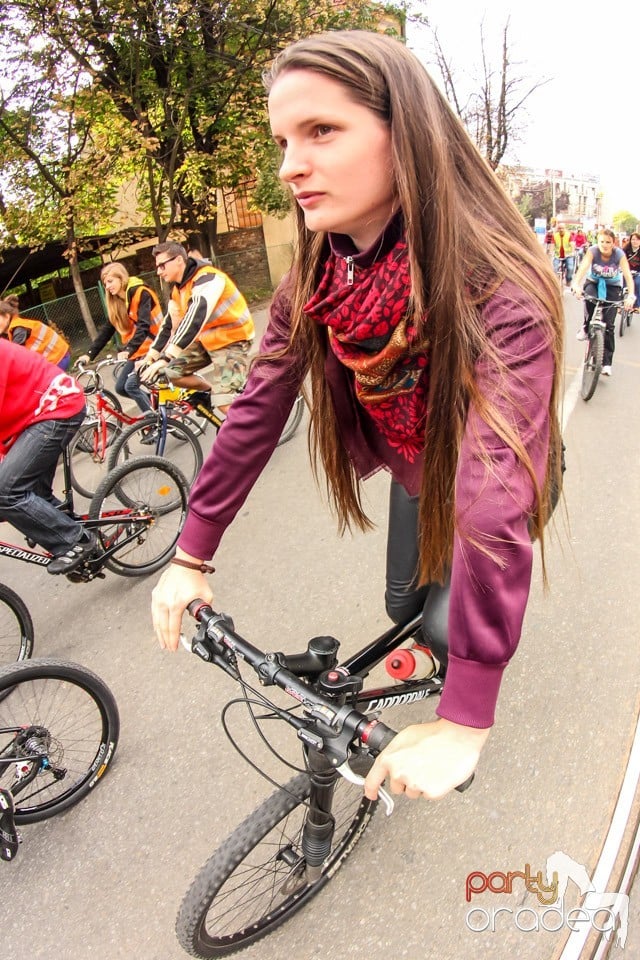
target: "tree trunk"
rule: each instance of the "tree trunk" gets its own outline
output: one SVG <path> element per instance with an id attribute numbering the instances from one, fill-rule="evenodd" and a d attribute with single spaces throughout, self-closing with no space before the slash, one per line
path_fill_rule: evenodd
<path id="1" fill-rule="evenodd" d="M 77 249 L 77 245 L 72 229 L 67 232 L 67 237 L 69 256 L 69 267 L 75 291 L 84 323 L 91 340 L 95 339 L 97 335 L 97 331 L 96 326 L 93 320 L 82 283 L 78 264 Z"/>

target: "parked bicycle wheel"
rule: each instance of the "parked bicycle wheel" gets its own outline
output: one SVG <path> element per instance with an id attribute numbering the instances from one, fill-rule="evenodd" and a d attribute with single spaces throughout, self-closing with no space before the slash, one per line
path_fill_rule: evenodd
<path id="1" fill-rule="evenodd" d="M 583 369 L 581 389 L 581 395 L 584 401 L 588 401 L 594 395 L 602 368 L 604 348 L 604 337 L 602 329 L 597 329 L 593 331 L 588 343 Z"/>
<path id="2" fill-rule="evenodd" d="M 113 444 L 109 454 L 109 470 L 135 458 L 155 454 L 168 460 L 177 465 L 187 479 L 188 483 L 192 485 L 202 465 L 203 455 L 199 439 L 188 426 L 185 420 L 167 416 L 166 433 L 163 438 L 158 415 L 152 412 L 123 431 Z"/>
<path id="3" fill-rule="evenodd" d="M 38 658 L 0 668 L 0 694 L 9 691 L 0 702 L 0 785 L 11 790 L 15 800 L 15 823 L 31 823 L 63 812 L 82 799 L 99 783 L 112 761 L 119 737 L 119 717 L 116 702 L 110 690 L 100 678 L 85 668 L 72 663 L 49 658 Z"/>
<path id="4" fill-rule="evenodd" d="M 335 832 L 331 852 L 323 864 L 321 874 L 314 883 L 308 884 L 303 879 L 304 864 L 300 844 L 310 791 L 310 782 L 307 774 L 300 774 L 271 796 L 235 830 L 203 867 L 184 898 L 176 922 L 176 931 L 181 946 L 192 956 L 206 958 L 224 956 L 242 949 L 269 933 L 288 919 L 322 889 L 349 854 L 368 826 L 377 804 L 364 798 L 361 791 L 339 777 L 336 783 L 332 811 L 335 818 Z"/>
<path id="5" fill-rule="evenodd" d="M 298 395 L 295 401 L 277 445 L 282 445 L 292 438 L 298 427 L 302 418 L 304 410 L 304 400 L 302 395 Z"/>
<path id="6" fill-rule="evenodd" d="M 74 490 L 91 500 L 107 472 L 109 451 L 120 431 L 113 421 L 105 421 L 104 429 L 98 420 L 85 420 L 69 445 L 71 481 Z"/>
<path id="7" fill-rule="evenodd" d="M 105 563 L 106 567 L 119 575 L 132 577 L 147 575 L 161 568 L 173 555 L 176 543 L 186 518 L 189 486 L 183 474 L 173 463 L 160 457 L 148 456 L 128 461 L 108 473 L 91 502 L 89 512 L 89 519 L 107 518 L 96 529 L 101 546 L 107 551 L 118 544 L 118 549 Z"/>
<path id="8" fill-rule="evenodd" d="M 23 600 L 10 587 L 0 583 L 0 666 L 27 659 L 32 655 L 34 639 L 34 629 L 31 616 Z"/>

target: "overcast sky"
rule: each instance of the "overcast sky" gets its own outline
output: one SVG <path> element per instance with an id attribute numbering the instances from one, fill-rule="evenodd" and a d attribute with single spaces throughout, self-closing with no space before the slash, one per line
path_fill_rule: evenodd
<path id="1" fill-rule="evenodd" d="M 635 162 L 640 139 L 640 123 L 637 116 L 640 45 L 640 10 L 629 4 L 608 3 L 602 6 L 546 0 L 516 5 L 512 0 L 493 0 L 485 5 L 474 0 L 420 0 L 419 7 L 438 31 L 441 45 L 462 85 L 481 75 L 479 27 L 484 20 L 484 36 L 492 65 L 499 71 L 503 25 L 509 17 L 510 50 L 514 74 L 528 78 L 531 85 L 547 78 L 549 82 L 534 92 L 523 108 L 523 140 L 509 152 L 509 162 L 599 176 L 612 213 L 625 208 L 640 219 L 640 174 Z M 439 72 L 429 60 L 431 43 L 428 29 L 408 27 L 408 44 L 439 82 Z"/>

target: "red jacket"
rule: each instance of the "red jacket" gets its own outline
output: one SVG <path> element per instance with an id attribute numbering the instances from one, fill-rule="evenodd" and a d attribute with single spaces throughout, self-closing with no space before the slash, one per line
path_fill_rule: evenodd
<path id="1" fill-rule="evenodd" d="M 77 381 L 46 360 L 39 354 L 0 338 L 0 455 L 4 455 L 16 438 L 28 427 L 35 423 L 51 419 L 67 419 L 82 411 L 85 405 L 85 394 Z"/>

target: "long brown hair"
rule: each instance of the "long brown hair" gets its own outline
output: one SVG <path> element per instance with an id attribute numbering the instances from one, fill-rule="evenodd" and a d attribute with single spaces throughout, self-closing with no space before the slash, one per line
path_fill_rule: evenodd
<path id="1" fill-rule="evenodd" d="M 120 334 L 126 336 L 131 330 L 133 322 L 129 315 L 126 300 L 126 289 L 130 276 L 125 267 L 120 262 L 113 262 L 104 266 L 101 271 L 100 277 L 103 282 L 108 276 L 115 276 L 121 279 L 124 296 L 113 295 L 105 289 L 107 310 L 109 321 Z"/>
<path id="2" fill-rule="evenodd" d="M 468 407 L 473 402 L 480 416 L 514 452 L 532 479 L 537 501 L 529 525 L 533 537 L 540 537 L 550 511 L 551 489 L 560 485 L 560 433 L 557 415 L 562 367 L 563 314 L 558 284 L 540 245 L 423 66 L 402 43 L 390 37 L 362 31 L 342 31 L 312 36 L 290 45 L 277 57 L 264 81 L 268 91 L 283 72 L 300 69 L 316 71 L 343 85 L 354 101 L 369 108 L 389 124 L 397 200 L 404 217 L 411 278 L 411 309 L 423 340 L 432 344 L 428 417 L 425 437 L 426 455 L 420 502 L 420 581 L 443 581 L 450 568 L 456 523 L 454 493 L 456 470 Z M 478 307 L 507 279 L 540 306 L 547 337 L 556 363 L 550 406 L 550 465 L 541 490 L 531 460 L 518 432 L 501 414 L 493 401 L 479 392 L 474 369 L 480 355 L 505 374 L 505 365 L 488 336 Z M 288 283 L 292 314 L 291 349 L 308 360 L 312 396 L 311 444 L 314 469 L 323 464 L 328 490 L 342 530 L 353 524 L 363 529 L 370 525 L 362 506 L 359 482 L 340 437 L 324 372 L 327 343 L 324 329 L 310 321 L 302 310 L 318 283 L 326 250 L 326 234 L 307 231 L 302 212 L 297 208 L 297 258 Z M 502 390 L 508 395 L 508 378 L 502 377 Z M 484 543 L 476 546 L 494 556 Z"/>

